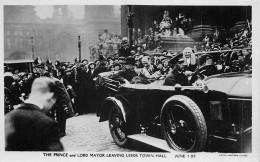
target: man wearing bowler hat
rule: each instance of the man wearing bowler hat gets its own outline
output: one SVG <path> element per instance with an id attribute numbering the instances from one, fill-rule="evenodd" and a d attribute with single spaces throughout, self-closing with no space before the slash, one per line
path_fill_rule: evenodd
<path id="1" fill-rule="evenodd" d="M 139 76 L 138 75 L 135 71 L 134 68 L 135 70 L 135 59 L 132 57 L 127 57 L 125 62 L 125 66 L 121 69 L 123 70 L 119 70 L 119 72 L 114 74 L 111 76 L 109 77 L 112 79 L 120 82 L 121 83 L 130 83 L 135 76 Z"/>
<path id="2" fill-rule="evenodd" d="M 169 62 L 170 63 L 174 66 L 173 70 L 167 75 L 165 81 L 164 85 L 173 86 L 187 86 L 188 84 L 188 79 L 186 75 L 184 73 L 184 69 L 185 69 L 184 65 L 184 61 L 183 56 L 184 55 L 180 54 L 172 58 Z"/>

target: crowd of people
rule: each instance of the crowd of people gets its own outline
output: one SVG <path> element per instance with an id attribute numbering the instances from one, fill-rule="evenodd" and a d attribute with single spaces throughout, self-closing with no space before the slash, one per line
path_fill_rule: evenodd
<path id="1" fill-rule="evenodd" d="M 179 85 L 183 86 L 190 85 L 197 85 L 199 81 L 210 75 L 221 73 L 249 70 L 252 68 L 252 57 L 251 30 L 245 29 L 235 34 L 234 38 L 227 38 L 225 43 L 220 44 L 218 40 L 218 34 L 214 35 L 213 41 L 206 35 L 204 40 L 206 45 L 201 49 L 194 48 L 186 48 L 181 52 L 173 52 L 161 49 L 154 53 L 146 53 L 142 42 L 137 43 L 130 47 L 127 39 L 122 39 L 119 50 L 110 56 L 99 54 L 97 59 L 92 62 L 86 59 L 80 60 L 76 57 L 73 63 L 56 60 L 54 63 L 48 59 L 44 62 L 39 56 L 34 60 L 33 67 L 33 73 L 20 72 L 19 69 L 14 69 L 5 65 L 4 83 L 5 113 L 8 117 L 9 123 L 16 110 L 24 111 L 33 106 L 27 103 L 33 103 L 32 98 L 36 99 L 39 95 L 44 94 L 55 93 L 55 98 L 47 96 L 41 100 L 40 109 L 51 106 L 50 110 L 46 111 L 46 115 L 58 122 L 57 126 L 60 130 L 58 134 L 61 137 L 66 135 L 66 119 L 72 117 L 96 111 L 96 91 L 95 83 L 99 74 L 103 72 L 114 71 L 109 77 L 122 83 L 127 83 L 148 84 L 160 79 L 167 86 L 174 86 Z M 49 89 L 52 84 L 55 88 L 47 93 L 43 88 L 47 82 Z M 39 78 L 49 78 L 50 80 L 41 81 L 37 80 Z M 62 150 L 62 148 L 59 144 L 57 147 Z M 42 94 L 35 93 L 36 90 Z M 6 128 L 7 133 L 10 128 Z M 210 51 L 205 55 L 206 51 Z"/>

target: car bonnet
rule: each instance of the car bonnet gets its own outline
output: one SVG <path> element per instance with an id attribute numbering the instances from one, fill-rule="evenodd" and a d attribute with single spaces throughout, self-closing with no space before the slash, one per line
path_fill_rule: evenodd
<path id="1" fill-rule="evenodd" d="M 206 84 L 208 87 L 210 91 L 218 91 L 226 94 L 230 97 L 241 98 L 248 98 L 248 99 L 252 98 L 252 75 L 248 73 L 228 73 L 224 74 L 221 74 L 212 76 L 206 79 Z"/>

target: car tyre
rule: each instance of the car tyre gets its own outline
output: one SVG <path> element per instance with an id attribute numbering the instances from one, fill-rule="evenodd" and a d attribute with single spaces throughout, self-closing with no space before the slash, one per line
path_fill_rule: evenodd
<path id="1" fill-rule="evenodd" d="M 127 137 L 126 123 L 123 117 L 123 115 L 120 109 L 115 105 L 111 107 L 109 114 L 109 129 L 112 137 L 114 141 L 118 146 L 123 147 L 127 147 L 129 144 L 129 139 Z"/>
<path id="2" fill-rule="evenodd" d="M 162 133 L 165 139 L 169 146 L 175 150 L 179 151 L 188 152 L 195 152 L 202 151 L 206 145 L 207 139 L 207 129 L 204 117 L 201 111 L 195 102 L 189 98 L 185 96 L 181 95 L 177 95 L 170 98 L 170 100 L 165 103 L 161 112 L 161 119 Z"/>

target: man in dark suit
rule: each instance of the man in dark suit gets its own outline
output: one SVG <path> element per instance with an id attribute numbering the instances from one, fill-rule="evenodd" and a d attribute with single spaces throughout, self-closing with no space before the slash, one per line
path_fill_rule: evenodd
<path id="1" fill-rule="evenodd" d="M 119 70 L 118 73 L 113 74 L 109 77 L 112 79 L 118 81 L 123 84 L 124 83 L 130 83 L 134 77 L 138 76 L 139 75 L 135 72 L 134 68 L 135 70 L 135 59 L 132 57 L 127 57 L 126 60 L 125 65 L 122 70 Z"/>
<path id="2" fill-rule="evenodd" d="M 58 123 L 61 130 L 61 132 L 60 136 L 62 137 L 66 135 L 66 119 L 75 115 L 74 112 L 71 101 L 71 99 L 64 85 L 61 81 L 56 78 L 52 77 L 50 73 L 46 71 L 42 74 L 44 75 L 42 76 L 49 77 L 55 81 L 55 89 L 54 93 L 56 94 L 56 102 L 53 106 L 51 112 L 52 110 L 52 113 L 56 112 L 56 120 Z"/>
<path id="3" fill-rule="evenodd" d="M 60 141 L 60 131 L 56 122 L 45 114 L 49 112 L 49 111 L 56 101 L 55 87 L 55 83 L 53 79 L 45 77 L 39 77 L 33 82 L 30 95 L 28 99 L 16 109 L 5 115 L 5 150 L 8 151 L 63 151 L 63 147 Z"/>
<path id="4" fill-rule="evenodd" d="M 119 57 L 123 56 L 121 57 L 127 57 L 131 55 L 131 51 L 130 53 L 131 50 L 127 42 L 128 41 L 123 41 L 123 44 L 122 42 L 121 47 L 118 52 L 119 52 Z"/>
<path id="5" fill-rule="evenodd" d="M 99 56 L 99 61 L 100 61 L 99 65 L 96 66 L 94 71 L 93 74 L 93 78 L 97 77 L 98 75 L 99 74 L 103 72 L 107 72 L 108 70 L 106 58 L 102 55 Z"/>
<path id="6" fill-rule="evenodd" d="M 176 56 L 169 61 L 170 63 L 175 64 L 175 66 L 171 73 L 168 75 L 166 77 L 164 85 L 175 86 L 177 85 L 186 86 L 188 85 L 188 79 L 186 75 L 184 73 L 184 69 L 185 69 L 184 65 L 184 61 L 183 56 L 184 55 L 180 54 Z"/>
<path id="7" fill-rule="evenodd" d="M 95 64 L 94 62 L 90 62 L 88 65 L 88 73 L 87 71 L 88 76 L 87 93 L 87 99 L 86 97 L 87 106 L 85 106 L 89 109 L 87 109 L 87 113 L 91 112 L 91 113 L 95 112 L 96 96 L 95 81 L 93 80 L 94 78 L 93 76 L 95 68 Z"/>

